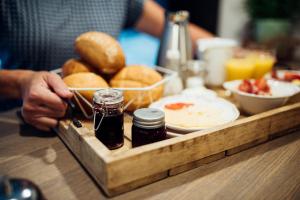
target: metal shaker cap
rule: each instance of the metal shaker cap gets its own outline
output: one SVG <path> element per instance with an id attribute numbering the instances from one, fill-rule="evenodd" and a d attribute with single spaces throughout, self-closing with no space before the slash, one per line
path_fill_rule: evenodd
<path id="1" fill-rule="evenodd" d="M 133 124 L 138 127 L 146 129 L 151 129 L 158 128 L 165 125 L 165 116 L 164 112 L 158 109 L 152 108 L 144 108 L 136 110 L 133 114 Z"/>
<path id="2" fill-rule="evenodd" d="M 185 10 L 179 10 L 181 11 L 173 12 L 167 12 L 166 14 L 169 20 L 177 24 L 186 23 L 188 23 L 189 19 L 189 12 Z"/>

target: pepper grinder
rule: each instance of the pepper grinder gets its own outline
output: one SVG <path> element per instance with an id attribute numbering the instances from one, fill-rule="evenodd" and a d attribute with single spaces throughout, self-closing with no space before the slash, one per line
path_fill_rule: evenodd
<path id="1" fill-rule="evenodd" d="M 179 78 L 172 81 L 173 88 L 177 84 L 177 90 L 180 90 L 180 85 L 177 80 L 181 81 L 181 90 L 183 86 L 182 84 L 182 80 L 185 80 L 184 71 L 186 68 L 187 61 L 192 59 L 192 51 L 191 40 L 188 28 L 189 16 L 189 11 L 179 11 L 177 12 L 165 12 L 165 22 L 163 35 L 161 39 L 160 44 L 159 52 L 157 62 L 158 65 L 178 72 Z M 167 91 L 172 91 L 175 89 L 170 87 Z M 181 91 L 173 91 L 177 93 Z"/>

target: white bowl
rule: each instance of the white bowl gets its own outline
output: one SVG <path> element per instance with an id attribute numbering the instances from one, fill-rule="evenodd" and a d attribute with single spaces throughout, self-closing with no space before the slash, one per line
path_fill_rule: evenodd
<path id="1" fill-rule="evenodd" d="M 267 80 L 268 85 L 270 86 L 272 96 L 257 95 L 244 92 L 238 90 L 238 87 L 242 80 L 234 80 L 236 81 L 231 81 L 223 83 L 223 87 L 233 93 L 235 98 L 238 102 L 244 111 L 250 114 L 255 114 L 279 107 L 285 104 L 290 97 L 300 92 L 300 88 L 293 84 L 274 80 Z"/>

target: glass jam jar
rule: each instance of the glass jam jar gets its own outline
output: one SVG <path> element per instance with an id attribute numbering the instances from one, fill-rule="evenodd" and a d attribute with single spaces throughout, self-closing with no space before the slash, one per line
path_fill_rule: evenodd
<path id="1" fill-rule="evenodd" d="M 94 122 L 94 128 L 96 137 L 108 148 L 112 150 L 112 149 L 116 149 L 121 147 L 124 143 L 124 129 L 123 124 L 124 120 L 123 105 L 123 95 L 122 91 L 114 89 L 103 89 L 95 92 L 93 100 Z"/>
<path id="2" fill-rule="evenodd" d="M 152 143 L 166 139 L 165 117 L 164 112 L 158 109 L 150 108 L 144 108 L 136 110 L 133 114 L 132 136 L 132 147 L 135 147 L 147 144 Z"/>

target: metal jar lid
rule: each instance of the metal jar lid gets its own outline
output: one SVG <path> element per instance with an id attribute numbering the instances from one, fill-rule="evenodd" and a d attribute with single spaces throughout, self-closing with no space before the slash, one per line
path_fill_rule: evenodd
<path id="1" fill-rule="evenodd" d="M 138 127 L 146 129 L 152 129 L 161 127 L 165 125 L 165 116 L 164 112 L 158 109 L 152 108 L 144 108 L 136 110 L 133 114 L 133 124 Z"/>
<path id="2" fill-rule="evenodd" d="M 97 90 L 94 94 L 93 99 L 94 103 L 100 104 L 104 104 L 103 103 L 107 105 L 112 104 L 117 104 L 123 102 L 123 92 L 120 90 L 108 88 L 109 89 L 105 89 Z"/>

